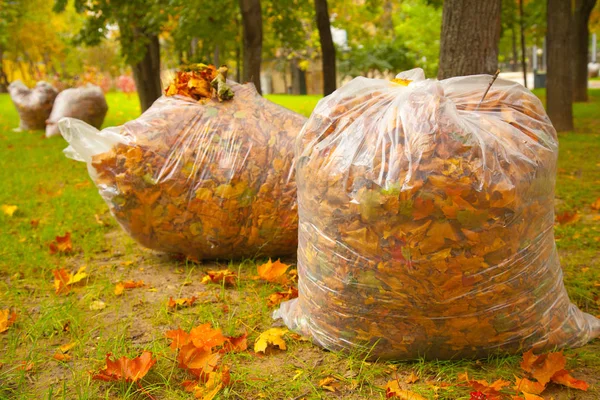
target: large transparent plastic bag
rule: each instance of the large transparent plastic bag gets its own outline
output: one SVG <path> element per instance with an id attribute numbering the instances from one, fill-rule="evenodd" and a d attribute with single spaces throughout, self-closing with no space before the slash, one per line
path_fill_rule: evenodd
<path id="1" fill-rule="evenodd" d="M 485 75 L 453 78 L 441 81 L 425 80 L 421 69 L 399 74 L 397 82 L 359 77 L 319 102 L 299 137 L 296 151 L 299 212 L 299 247 L 298 252 L 299 298 L 283 304 L 274 317 L 281 317 L 290 328 L 299 330 L 327 349 L 364 351 L 374 358 L 401 359 L 425 358 L 484 357 L 489 354 L 582 345 L 600 334 L 600 322 L 571 304 L 564 286 L 553 234 L 557 136 L 539 100 L 523 86 L 502 79 L 495 82 L 479 107 L 491 77 Z"/>
<path id="2" fill-rule="evenodd" d="M 101 127 L 108 110 L 108 106 L 102 89 L 95 85 L 89 84 L 84 87 L 74 88 L 67 89 L 59 93 L 55 100 L 53 109 L 46 123 L 46 137 L 52 137 L 60 134 L 58 127 L 58 121 L 64 117 L 69 117 L 81 120 L 97 128 Z"/>
<path id="3" fill-rule="evenodd" d="M 15 106 L 18 112 L 20 120 L 19 130 L 41 130 L 45 129 L 47 120 L 52 110 L 55 99 L 57 97 L 58 91 L 48 83 L 42 81 L 38 82 L 34 88 L 30 89 L 22 82 L 17 80 L 11 83 L 8 88 L 11 99 Z"/>
<path id="4" fill-rule="evenodd" d="M 297 211 L 295 179 L 291 173 L 294 156 L 294 142 L 306 118 L 262 98 L 251 84 L 230 84 L 234 96 L 232 100 L 221 102 L 215 98 L 199 102 L 183 96 L 162 97 L 138 118 L 118 127 L 112 127 L 99 131 L 76 119 L 62 119 L 59 124 L 62 135 L 71 145 L 65 151 L 68 156 L 86 162 L 91 176 L 116 219 L 133 238 L 146 247 L 165 252 L 181 254 L 197 259 L 229 259 L 263 255 L 272 257 L 295 253 L 297 246 Z"/>

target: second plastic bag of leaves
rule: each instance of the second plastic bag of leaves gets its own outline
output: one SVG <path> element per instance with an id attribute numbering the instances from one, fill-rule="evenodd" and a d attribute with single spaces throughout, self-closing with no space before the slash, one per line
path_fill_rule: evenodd
<path id="1" fill-rule="evenodd" d="M 263 99 L 251 84 L 243 85 L 225 81 L 213 67 L 202 66 L 198 71 L 180 72 L 175 80 L 166 90 L 166 95 L 156 101 L 142 116 L 121 126 L 98 131 L 78 120 L 64 119 L 59 123 L 61 132 L 70 145 L 66 151 L 67 155 L 87 163 L 89 172 L 116 219 L 133 238 L 145 246 L 160 251 L 182 254 L 198 259 L 254 257 L 258 255 L 275 256 L 294 253 L 297 245 L 297 214 L 295 181 L 290 173 L 294 159 L 293 144 L 306 118 Z"/>
<path id="2" fill-rule="evenodd" d="M 487 76 L 458 77 L 441 81 L 425 80 L 421 69 L 402 73 L 394 82 L 359 77 L 319 102 L 297 141 L 297 173 L 299 212 L 298 288 L 299 298 L 283 304 L 278 313 L 290 328 L 298 329 L 327 349 L 355 351 L 362 350 L 373 358 L 413 359 L 424 358 L 484 357 L 494 352 L 518 352 L 528 348 L 550 349 L 556 346 L 580 346 L 600 334 L 600 322 L 569 302 L 553 237 L 555 176 L 558 145 L 556 134 L 539 100 L 528 90 L 513 82 L 497 80 L 480 104 L 491 77 Z"/>

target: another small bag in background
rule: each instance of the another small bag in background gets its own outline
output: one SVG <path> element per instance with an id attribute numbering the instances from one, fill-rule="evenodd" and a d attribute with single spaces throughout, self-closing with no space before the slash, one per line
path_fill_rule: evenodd
<path id="1" fill-rule="evenodd" d="M 18 80 L 11 83 L 8 88 L 11 99 L 15 105 L 19 114 L 20 120 L 19 130 L 40 130 L 45 129 L 46 121 L 51 113 L 54 102 L 58 92 L 53 86 L 46 82 L 42 81 L 38 82 L 34 88 L 30 89 L 22 82 Z"/>
<path id="2" fill-rule="evenodd" d="M 99 129 L 101 127 L 108 110 L 108 106 L 103 91 L 99 86 L 89 84 L 84 87 L 66 89 L 59 94 L 56 98 L 54 107 L 47 122 L 46 131 L 46 137 L 52 137 L 60 134 L 57 123 L 62 117 L 69 117 L 81 120 Z"/>

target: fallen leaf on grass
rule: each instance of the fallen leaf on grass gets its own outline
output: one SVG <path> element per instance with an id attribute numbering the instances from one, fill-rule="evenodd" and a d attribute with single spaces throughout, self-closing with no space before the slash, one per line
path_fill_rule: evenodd
<path id="1" fill-rule="evenodd" d="M 70 361 L 72 358 L 69 354 L 57 352 L 55 354 L 54 352 L 53 358 L 59 361 L 66 362 L 66 361 Z"/>
<path id="2" fill-rule="evenodd" d="M 516 383 L 515 388 L 519 393 L 522 392 L 536 395 L 542 393 L 545 389 L 545 385 L 539 382 L 532 381 L 526 378 L 521 379 L 516 377 Z"/>
<path id="3" fill-rule="evenodd" d="M 226 337 L 226 341 L 223 346 L 222 352 L 239 352 L 247 350 L 248 346 L 247 341 L 247 333 L 237 337 Z"/>
<path id="4" fill-rule="evenodd" d="M 257 353 L 261 352 L 265 353 L 265 352 L 269 345 L 276 346 L 282 350 L 286 350 L 286 343 L 283 337 L 288 331 L 286 328 L 272 328 L 260 334 L 255 343 L 254 347 L 254 351 Z"/>
<path id="5" fill-rule="evenodd" d="M 34 366 L 33 362 L 29 361 L 31 362 L 22 361 L 18 367 L 16 368 L 19 370 L 21 370 L 27 372 L 32 371 Z"/>
<path id="6" fill-rule="evenodd" d="M 30 222 L 30 224 L 32 228 L 33 229 L 37 228 L 39 225 L 40 220 L 36 220 L 32 219 Z"/>
<path id="7" fill-rule="evenodd" d="M 267 300 L 267 305 L 270 307 L 274 307 L 280 304 L 281 302 L 293 299 L 298 297 L 298 292 L 297 288 L 293 287 L 289 287 L 287 291 L 281 292 L 277 292 L 270 295 Z"/>
<path id="8" fill-rule="evenodd" d="M 114 292 L 117 296 L 121 295 L 124 291 L 126 289 L 130 289 L 143 287 L 145 286 L 144 282 L 141 280 L 139 281 L 128 281 L 120 282 L 116 284 Z"/>
<path id="9" fill-rule="evenodd" d="M 75 274 L 73 274 L 64 269 L 60 269 L 54 270 L 52 272 L 54 276 L 54 285 L 56 294 L 64 294 L 69 293 L 73 285 L 79 282 L 88 276 L 85 272 L 86 267 L 82 265 Z"/>
<path id="10" fill-rule="evenodd" d="M 206 271 L 207 275 L 203 278 L 201 282 L 205 284 L 211 283 L 222 284 L 226 286 L 234 286 L 236 282 L 237 276 L 234 272 L 227 269 L 216 271 L 212 270 Z"/>
<path id="11" fill-rule="evenodd" d="M 591 204 L 591 208 L 594 210 L 600 210 L 600 197 L 599 197 Z"/>
<path id="12" fill-rule="evenodd" d="M 3 309 L 5 310 L 0 310 L 0 333 L 7 331 L 9 327 L 15 323 L 17 316 L 15 312 L 14 311 L 12 312 L 8 309 Z"/>
<path id="13" fill-rule="evenodd" d="M 274 283 L 285 284 L 289 284 L 289 278 L 285 274 L 290 265 L 284 264 L 279 261 L 272 262 L 270 258 L 269 261 L 257 267 L 259 277 L 263 280 Z"/>
<path id="14" fill-rule="evenodd" d="M 18 206 L 14 205 L 9 205 L 3 204 L 5 205 L 0 206 L 0 208 L 7 216 L 12 217 L 18 208 Z"/>
<path id="15" fill-rule="evenodd" d="M 424 397 L 416 393 L 406 390 L 402 389 L 398 380 L 395 379 L 388 382 L 385 387 L 386 393 L 386 399 L 395 398 L 405 400 L 426 400 Z"/>
<path id="16" fill-rule="evenodd" d="M 323 389 L 327 390 L 331 392 L 335 392 L 339 389 L 341 385 L 339 381 L 335 378 L 331 376 L 329 376 L 324 378 L 319 381 L 318 386 Z"/>
<path id="17" fill-rule="evenodd" d="M 573 212 L 570 212 L 566 211 L 564 212 L 556 215 L 556 220 L 559 224 L 564 225 L 565 225 L 577 222 L 580 218 L 580 216 L 577 211 Z"/>
<path id="18" fill-rule="evenodd" d="M 59 361 L 64 361 L 62 362 L 70 361 L 73 357 L 67 353 L 71 350 L 71 349 L 77 345 L 77 342 L 72 342 L 70 343 L 59 346 L 58 350 L 54 353 L 53 358 Z"/>
<path id="19" fill-rule="evenodd" d="M 544 398 L 534 394 L 527 393 L 523 393 L 523 396 L 514 396 L 513 395 L 512 400 L 545 400 Z"/>
<path id="20" fill-rule="evenodd" d="M 97 373 L 93 375 L 92 379 L 106 381 L 113 381 L 124 380 L 127 382 L 135 382 L 144 377 L 156 362 L 156 358 L 152 358 L 152 353 L 148 351 L 144 351 L 138 358 L 130 359 L 124 356 L 116 360 L 112 360 L 112 354 L 108 353 L 106 356 L 106 366 Z"/>
<path id="21" fill-rule="evenodd" d="M 562 370 L 557 372 L 552 376 L 551 381 L 564 386 L 585 391 L 589 388 L 589 385 L 584 381 L 576 379 L 571 376 L 569 372 L 565 370 Z"/>
<path id="22" fill-rule="evenodd" d="M 534 355 L 532 349 L 523 355 L 523 359 L 520 365 L 523 370 L 530 373 L 532 377 L 536 379 L 540 384 L 545 386 L 551 379 L 553 375 L 559 371 L 563 370 L 566 364 L 566 359 L 562 353 L 562 352 L 551 353 L 539 355 Z"/>
<path id="23" fill-rule="evenodd" d="M 414 373 L 414 371 L 411 371 L 410 375 L 405 379 L 405 383 L 410 384 L 412 384 L 418 381 L 419 380 L 419 376 Z"/>
<path id="24" fill-rule="evenodd" d="M 500 400 L 503 395 L 499 392 L 506 386 L 510 385 L 510 382 L 505 380 L 499 379 L 491 383 L 486 380 L 478 380 L 470 379 L 467 372 L 458 375 L 459 380 L 464 381 L 476 391 L 484 394 L 486 400 Z"/>
<path id="25" fill-rule="evenodd" d="M 179 307 L 190 307 L 194 304 L 197 299 L 197 297 L 193 296 L 190 298 L 182 298 L 176 299 L 174 300 L 171 296 L 169 299 L 168 304 L 168 308 L 173 310 Z"/>
<path id="26" fill-rule="evenodd" d="M 107 306 L 106 305 L 103 301 L 99 300 L 95 300 L 90 304 L 89 309 L 94 311 L 98 311 L 103 309 Z"/>
<path id="27" fill-rule="evenodd" d="M 67 254 L 72 252 L 73 250 L 71 239 L 71 232 L 66 232 L 64 236 L 56 236 L 54 241 L 49 244 L 49 248 L 50 254 L 54 254 L 58 253 Z"/>

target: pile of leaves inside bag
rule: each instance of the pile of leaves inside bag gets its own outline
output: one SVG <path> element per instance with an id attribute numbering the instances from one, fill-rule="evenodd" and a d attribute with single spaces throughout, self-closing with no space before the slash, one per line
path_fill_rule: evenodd
<path id="1" fill-rule="evenodd" d="M 291 173 L 294 157 L 294 142 L 306 118 L 261 98 L 252 84 L 239 84 L 226 80 L 227 69 L 199 64 L 179 72 L 163 96 L 138 118 L 122 125 L 99 131 L 76 119 L 63 119 L 59 124 L 62 134 L 71 146 L 65 150 L 68 156 L 87 163 L 90 174 L 115 218 L 134 239 L 146 247 L 165 252 L 182 254 L 196 259 L 237 258 L 263 255 L 272 257 L 295 253 L 297 246 L 297 221 L 296 184 Z"/>
<path id="2" fill-rule="evenodd" d="M 359 77 L 319 102 L 299 138 L 296 152 L 299 213 L 299 248 L 298 252 L 299 298 L 286 303 L 274 314 L 328 350 L 362 350 L 372 358 L 389 359 L 483 357 L 491 353 L 581 346 L 600 334 L 600 320 L 580 311 L 567 297 L 553 235 L 555 178 L 558 146 L 556 133 L 539 100 L 523 86 L 499 79 L 489 88 L 490 76 L 457 77 L 440 81 L 426 80 L 421 70 L 411 70 L 392 81 Z"/>

